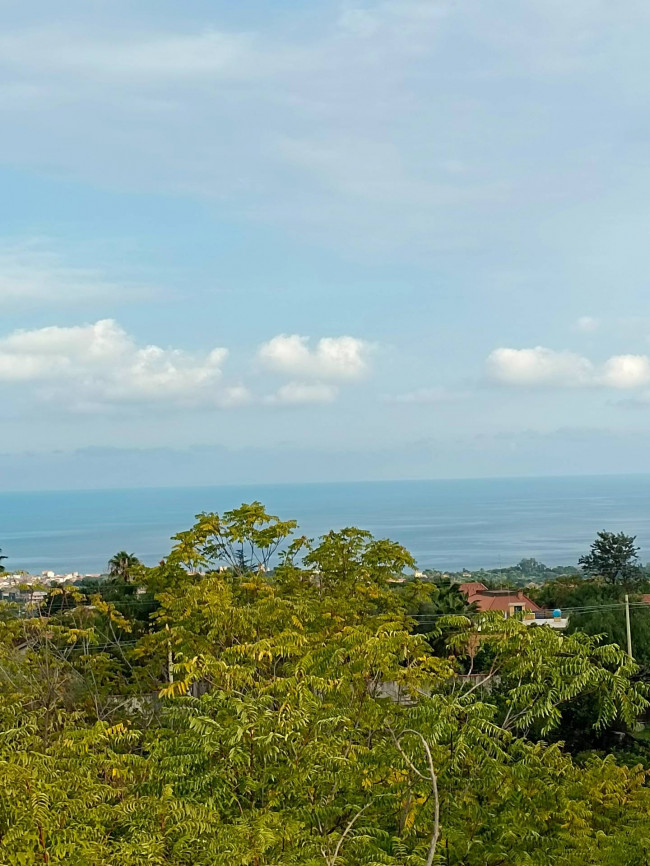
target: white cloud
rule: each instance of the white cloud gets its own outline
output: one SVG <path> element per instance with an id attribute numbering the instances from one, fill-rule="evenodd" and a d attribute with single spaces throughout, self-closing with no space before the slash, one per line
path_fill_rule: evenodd
<path id="1" fill-rule="evenodd" d="M 576 386 L 588 384 L 593 381 L 594 371 L 593 366 L 589 360 L 577 354 L 566 351 L 556 351 L 539 346 L 534 348 L 515 349 L 511 348 L 498 348 L 489 354 L 486 364 L 488 377 L 494 381 L 510 385 L 547 385 Z"/>
<path id="2" fill-rule="evenodd" d="M 591 333 L 597 331 L 600 326 L 600 321 L 597 319 L 590 316 L 582 316 L 576 321 L 576 326 L 579 331 L 586 333 Z"/>
<path id="3" fill-rule="evenodd" d="M 273 394 L 268 396 L 264 401 L 270 405 L 291 406 L 332 403 L 338 395 L 338 390 L 336 386 L 320 383 L 307 383 L 291 382 L 282 386 Z"/>
<path id="4" fill-rule="evenodd" d="M 556 351 L 542 347 L 520 349 L 506 348 L 497 348 L 487 357 L 486 368 L 488 377 L 493 381 L 508 385 L 521 386 L 557 386 L 561 387 L 600 386 L 617 389 L 630 389 L 650 384 L 650 358 L 645 355 L 628 354 L 613 356 L 600 365 L 596 365 L 586 358 L 568 351 Z"/>
<path id="5" fill-rule="evenodd" d="M 365 359 L 366 343 L 347 337 L 321 339 L 311 351 L 305 338 L 278 336 L 262 346 L 259 355 L 274 371 L 298 375 L 269 395 L 255 398 L 245 384 L 224 382 L 223 370 L 229 351 L 221 346 L 204 353 L 190 353 L 177 348 L 165 348 L 155 345 L 140 345 L 113 319 L 103 319 L 91 324 L 68 327 L 52 326 L 29 330 L 18 330 L 0 338 L 0 386 L 20 386 L 20 393 L 76 411 L 87 412 L 109 411 L 118 406 L 162 406 L 196 408 L 232 408 L 256 401 L 269 406 L 292 406 L 333 403 L 339 394 L 338 383 L 357 379 L 366 369 Z"/>
<path id="6" fill-rule="evenodd" d="M 643 355 L 633 355 L 629 354 L 611 357 L 603 366 L 601 379 L 602 383 L 607 386 L 620 389 L 633 388 L 645 385 L 650 382 L 650 357 Z"/>
<path id="7" fill-rule="evenodd" d="M 0 241 L 0 303 L 14 305 L 31 303 L 35 301 L 48 304 L 77 303 L 109 296 L 113 298 L 124 293 L 124 288 L 109 281 L 98 271 L 93 269 L 74 267 L 67 264 L 46 239 L 38 238 L 29 238 L 19 241 Z"/>
<path id="8" fill-rule="evenodd" d="M 309 338 L 303 336 L 282 334 L 275 337 L 260 347 L 258 354 L 259 359 L 272 371 L 286 375 L 330 381 L 351 380 L 358 379 L 368 371 L 368 357 L 372 348 L 371 344 L 363 340 L 348 336 L 321 338 L 313 349 L 309 345 Z"/>
<path id="9" fill-rule="evenodd" d="M 88 325 L 69 327 L 49 327 L 28 331 L 17 331 L 0 340 L 0 381 L 6 384 L 31 383 L 36 387 L 38 396 L 76 407 L 162 403 L 183 406 L 232 406 L 247 401 L 248 393 L 242 386 L 223 386 L 222 381 L 222 366 L 229 352 L 223 348 L 216 348 L 204 355 L 191 355 L 177 349 L 164 349 L 155 345 L 139 346 L 114 320 L 106 319 Z"/>

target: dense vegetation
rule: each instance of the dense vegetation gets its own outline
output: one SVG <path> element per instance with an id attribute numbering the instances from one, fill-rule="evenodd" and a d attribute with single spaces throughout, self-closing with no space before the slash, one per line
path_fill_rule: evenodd
<path id="1" fill-rule="evenodd" d="M 650 671 L 650 605 L 644 602 L 644 596 L 650 593 L 650 578 L 647 567 L 641 567 L 634 538 L 621 533 L 600 532 L 588 553 L 580 558 L 581 573 L 574 575 L 567 574 L 544 583 L 529 594 L 543 607 L 557 607 L 570 613 L 569 631 L 605 636 L 608 641 L 626 646 L 625 598 L 629 599 L 632 645 L 635 659 L 645 670 Z"/>
<path id="2" fill-rule="evenodd" d="M 518 586 L 522 587 L 532 582 L 542 582 L 563 576 L 580 574 L 579 567 L 569 565 L 550 567 L 534 558 L 523 558 L 515 565 L 491 569 L 482 568 L 472 572 L 465 570 L 458 572 L 443 572 L 433 569 L 425 569 L 424 573 L 427 577 L 437 581 L 450 580 L 458 583 L 469 580 L 482 582 L 491 586 Z"/>
<path id="3" fill-rule="evenodd" d="M 44 863 L 77 866 L 138 866 L 148 864 L 391 866 L 521 866 L 525 864 L 642 866 L 650 861 L 650 791 L 642 764 L 613 755 L 610 742 L 633 730 L 649 705 L 641 668 L 616 645 L 580 631 L 569 634 L 468 610 L 454 589 L 404 577 L 415 565 L 405 548 L 356 529 L 333 532 L 314 542 L 298 535 L 295 523 L 269 516 L 258 502 L 223 515 L 202 514 L 193 528 L 178 535 L 167 559 L 149 570 L 123 551 L 114 558 L 114 577 L 102 584 L 52 590 L 43 602 L 26 609 L 4 603 L 0 620 L 0 863 L 15 866 Z"/>

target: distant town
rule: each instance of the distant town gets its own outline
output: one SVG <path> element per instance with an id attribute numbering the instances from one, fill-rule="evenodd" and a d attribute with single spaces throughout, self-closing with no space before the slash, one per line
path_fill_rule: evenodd
<path id="1" fill-rule="evenodd" d="M 82 574 L 76 571 L 63 574 L 59 574 L 51 570 L 45 570 L 39 575 L 34 575 L 26 572 L 0 573 L 0 601 L 8 601 L 21 603 L 38 602 L 45 598 L 52 588 L 70 585 L 76 585 L 93 581 L 103 581 L 109 577 L 108 573 Z"/>

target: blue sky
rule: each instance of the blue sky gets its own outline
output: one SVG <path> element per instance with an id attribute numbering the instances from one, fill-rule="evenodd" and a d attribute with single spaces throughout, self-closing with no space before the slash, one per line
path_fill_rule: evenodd
<path id="1" fill-rule="evenodd" d="M 380 2 L 144 2 L 0 0 L 0 191 L 0 397 L 0 471 L 8 487 L 436 477 L 650 471 L 650 312 L 648 300 L 650 77 L 648 70 L 648 3 L 544 0 L 384 0 Z"/>

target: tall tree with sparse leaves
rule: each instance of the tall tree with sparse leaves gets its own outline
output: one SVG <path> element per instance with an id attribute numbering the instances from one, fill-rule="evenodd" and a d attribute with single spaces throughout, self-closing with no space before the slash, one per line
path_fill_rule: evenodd
<path id="1" fill-rule="evenodd" d="M 635 544 L 636 537 L 629 536 L 622 532 L 616 533 L 600 531 L 592 545 L 589 553 L 580 557 L 578 561 L 580 566 L 585 573 L 593 577 L 601 577 L 608 583 L 628 583 L 640 578 L 641 572 L 638 557 L 639 548 Z"/>

